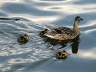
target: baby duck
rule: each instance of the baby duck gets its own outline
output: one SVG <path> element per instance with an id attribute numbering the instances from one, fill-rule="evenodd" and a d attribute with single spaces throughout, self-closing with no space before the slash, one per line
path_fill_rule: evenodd
<path id="1" fill-rule="evenodd" d="M 56 52 L 56 58 L 59 59 L 66 59 L 67 58 L 69 54 L 64 50 L 62 51 L 60 51 Z"/>
<path id="2" fill-rule="evenodd" d="M 26 34 L 22 34 L 24 35 L 20 35 L 17 40 L 19 44 L 26 44 L 29 40 L 29 36 Z"/>
<path id="3" fill-rule="evenodd" d="M 41 35 L 45 36 L 51 39 L 62 41 L 66 40 L 70 40 L 69 41 L 75 38 L 80 34 L 80 30 L 79 25 L 80 25 L 80 21 L 83 20 L 80 16 L 76 16 L 74 21 L 73 28 L 74 29 L 66 28 L 68 27 L 63 27 L 55 28 L 50 31 L 48 29 L 44 29 L 46 30 L 40 32 L 40 36 Z"/>

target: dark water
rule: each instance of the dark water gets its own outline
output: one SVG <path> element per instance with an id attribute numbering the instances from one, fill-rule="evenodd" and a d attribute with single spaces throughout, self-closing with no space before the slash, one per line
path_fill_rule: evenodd
<path id="1" fill-rule="evenodd" d="M 0 0 L 0 17 L 11 18 L 7 20 L 0 20 L 0 72 L 96 72 L 96 27 L 96 1 L 94 0 Z M 70 54 L 66 60 L 59 60 L 55 59 L 53 51 L 49 50 L 48 48 L 48 44 L 44 42 L 42 38 L 38 35 L 40 31 L 44 29 L 45 28 L 51 29 L 55 27 L 62 27 L 60 26 L 72 27 L 73 25 L 73 21 L 75 16 L 79 15 L 85 20 L 81 22 L 80 27 L 81 31 L 80 38 L 79 49 L 77 54 L 73 54 L 72 55 L 70 43 L 64 49 Z M 24 45 L 19 45 L 17 41 L 17 39 L 20 34 L 24 34 L 24 33 L 28 34 L 30 39 L 28 43 Z M 57 45 L 52 47 L 57 48 L 61 46 L 59 45 Z M 21 19 L 16 21 L 15 19 Z"/>

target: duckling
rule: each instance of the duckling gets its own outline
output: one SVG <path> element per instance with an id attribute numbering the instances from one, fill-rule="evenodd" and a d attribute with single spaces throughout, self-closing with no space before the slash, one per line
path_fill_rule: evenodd
<path id="1" fill-rule="evenodd" d="M 79 25 L 80 25 L 80 21 L 83 20 L 80 16 L 76 16 L 74 21 L 73 28 L 74 29 L 66 28 L 68 27 L 63 27 L 55 28 L 50 31 L 47 29 L 46 28 L 43 32 L 42 30 L 40 34 L 42 34 L 42 35 L 47 37 L 51 39 L 58 40 L 60 42 L 66 40 L 64 41 L 69 41 L 75 38 L 80 34 L 80 30 Z"/>
<path id="2" fill-rule="evenodd" d="M 20 35 L 17 40 L 19 44 L 26 44 L 29 40 L 29 36 L 26 34 L 22 34 L 24 35 Z"/>
<path id="3" fill-rule="evenodd" d="M 56 58 L 59 59 L 66 59 L 67 58 L 69 54 L 64 50 L 62 51 L 60 51 L 56 52 Z"/>
<path id="4" fill-rule="evenodd" d="M 51 47 L 47 48 L 52 51 L 54 53 L 54 57 L 57 59 L 59 59 L 63 60 L 67 58 L 70 54 L 64 49 L 58 48 L 58 49 Z"/>

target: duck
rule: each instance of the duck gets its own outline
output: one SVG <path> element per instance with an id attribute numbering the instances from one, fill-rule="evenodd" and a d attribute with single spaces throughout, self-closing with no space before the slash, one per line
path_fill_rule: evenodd
<path id="1" fill-rule="evenodd" d="M 70 54 L 64 49 L 58 48 L 59 49 L 55 49 L 52 47 L 47 48 L 52 51 L 54 53 L 53 57 L 57 58 L 55 59 L 63 60 L 67 59 Z"/>
<path id="2" fill-rule="evenodd" d="M 65 59 L 68 57 L 69 53 L 68 53 L 64 50 L 60 51 L 57 51 L 55 55 L 56 55 L 56 59 L 64 60 Z"/>
<path id="3" fill-rule="evenodd" d="M 17 41 L 20 45 L 25 44 L 29 41 L 29 36 L 27 34 L 24 34 L 20 35 L 17 39 Z"/>
<path id="4" fill-rule="evenodd" d="M 78 36 L 80 35 L 80 26 L 79 28 L 80 24 L 80 20 L 81 21 L 84 19 L 79 16 L 76 16 L 74 22 L 72 30 L 71 28 L 63 27 L 53 28 L 52 30 L 44 29 L 44 30 L 40 32 L 40 35 L 48 38 L 54 40 L 61 42 L 64 41 L 69 41 L 74 39 Z"/>

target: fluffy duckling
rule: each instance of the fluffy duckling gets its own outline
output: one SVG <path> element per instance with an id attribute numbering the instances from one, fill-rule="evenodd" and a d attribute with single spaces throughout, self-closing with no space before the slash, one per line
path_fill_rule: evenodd
<path id="1" fill-rule="evenodd" d="M 29 36 L 26 34 L 22 34 L 24 35 L 20 35 L 17 40 L 19 44 L 26 44 L 29 40 Z"/>
<path id="2" fill-rule="evenodd" d="M 66 59 L 67 58 L 69 54 L 64 50 L 62 51 L 60 51 L 56 52 L 56 58 L 59 59 Z"/>

